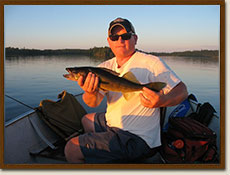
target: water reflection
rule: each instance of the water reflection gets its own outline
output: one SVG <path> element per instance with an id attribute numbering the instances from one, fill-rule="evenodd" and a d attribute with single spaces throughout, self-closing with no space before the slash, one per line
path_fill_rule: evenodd
<path id="1" fill-rule="evenodd" d="M 26 56 L 10 57 L 6 57 L 5 62 L 8 64 L 12 64 L 10 63 L 17 64 L 25 64 L 33 62 L 33 63 L 36 62 L 42 63 L 43 62 L 50 62 L 54 61 L 54 62 L 58 61 L 65 62 L 71 62 L 71 63 L 75 61 L 81 64 L 81 65 L 85 63 L 92 65 L 96 65 L 98 62 L 98 64 L 106 60 L 104 59 L 103 59 L 92 57 L 87 56 L 83 55 L 82 56 L 80 55 L 75 56 L 71 55 L 56 55 L 54 56 Z"/>
<path id="2" fill-rule="evenodd" d="M 66 80 L 62 75 L 66 73 L 65 67 L 80 66 L 94 66 L 99 64 L 105 60 L 101 59 L 98 59 L 86 56 L 76 56 L 68 55 L 66 56 L 61 55 L 57 56 L 44 56 L 22 57 L 7 57 L 5 60 L 5 93 L 18 99 L 31 106 L 37 106 L 42 99 L 51 99 L 56 100 L 57 94 L 64 90 L 74 94 L 80 93 L 82 91 L 76 82 Z M 219 101 L 219 62 L 218 58 L 192 57 L 159 56 L 178 74 L 188 87 L 189 93 L 194 93 L 201 102 L 208 101 L 214 106 L 218 113 L 220 108 Z M 8 120 L 15 117 L 20 114 L 29 110 L 25 107 L 5 97 L 5 119 Z"/>
<path id="3" fill-rule="evenodd" d="M 215 65 L 219 63 L 219 58 L 217 57 L 190 57 L 174 56 L 160 56 L 161 58 L 171 60 L 182 62 L 192 63 L 197 64 L 203 64 L 207 65 L 208 63 L 208 65 L 213 64 Z"/>

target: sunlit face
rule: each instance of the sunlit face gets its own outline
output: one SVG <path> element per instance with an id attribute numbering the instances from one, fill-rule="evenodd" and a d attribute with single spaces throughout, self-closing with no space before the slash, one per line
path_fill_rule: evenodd
<path id="1" fill-rule="evenodd" d="M 128 40 L 122 40 L 121 36 L 117 41 L 112 41 L 109 37 L 107 38 L 109 45 L 115 56 L 121 58 L 125 58 L 131 56 L 135 51 L 135 47 L 137 40 L 137 35 L 132 35 L 130 39 Z M 127 33 L 125 29 L 120 26 L 117 26 L 112 29 L 112 34 L 115 34 L 120 35 L 126 33 Z"/>

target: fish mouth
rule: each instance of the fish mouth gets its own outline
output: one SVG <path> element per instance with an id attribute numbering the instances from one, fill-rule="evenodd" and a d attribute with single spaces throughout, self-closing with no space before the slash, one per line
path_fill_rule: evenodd
<path id="1" fill-rule="evenodd" d="M 70 73 L 74 72 L 73 71 L 73 68 L 66 68 L 66 71 Z"/>

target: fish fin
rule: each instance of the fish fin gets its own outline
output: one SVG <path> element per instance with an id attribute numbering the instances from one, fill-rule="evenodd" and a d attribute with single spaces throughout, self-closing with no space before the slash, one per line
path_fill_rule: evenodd
<path id="1" fill-rule="evenodd" d="M 99 87 L 99 90 L 107 92 L 106 91 L 108 90 L 102 89 L 104 88 Z"/>
<path id="2" fill-rule="evenodd" d="M 105 81 L 100 81 L 100 80 L 99 78 L 99 83 L 105 84 L 109 84 L 109 82 Z"/>
<path id="3" fill-rule="evenodd" d="M 122 94 L 124 97 L 126 101 L 128 101 L 132 98 L 135 97 L 136 98 L 139 93 L 139 91 L 134 91 L 136 92 L 130 92 L 122 93 Z"/>
<path id="4" fill-rule="evenodd" d="M 125 73 L 122 77 L 130 81 L 135 83 L 140 84 L 140 82 L 138 81 L 133 73 L 129 71 L 130 72 Z"/>
<path id="5" fill-rule="evenodd" d="M 102 67 L 100 67 L 101 69 L 110 73 L 116 76 L 119 76 L 120 74 L 110 69 Z"/>
<path id="6" fill-rule="evenodd" d="M 122 94 L 127 102 L 128 101 L 132 98 L 132 96 L 135 94 L 131 92 L 132 93 L 128 92 L 130 93 L 122 93 Z"/>
<path id="7" fill-rule="evenodd" d="M 166 85 L 166 83 L 162 82 L 152 82 L 150 83 L 144 85 L 144 86 L 154 91 L 158 92 L 163 89 Z"/>

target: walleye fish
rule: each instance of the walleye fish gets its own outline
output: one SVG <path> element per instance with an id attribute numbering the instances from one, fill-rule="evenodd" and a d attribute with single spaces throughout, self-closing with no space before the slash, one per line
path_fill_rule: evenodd
<path id="1" fill-rule="evenodd" d="M 127 93 L 129 93 L 142 90 L 144 86 L 156 92 L 158 92 L 167 85 L 163 82 L 153 82 L 146 84 L 140 84 L 132 72 L 127 72 L 124 76 L 120 77 L 119 78 L 119 73 L 116 72 L 106 68 L 96 67 L 69 67 L 65 69 L 70 73 L 62 75 L 66 78 L 71 80 L 75 79 L 77 80 L 80 76 L 84 76 L 84 80 L 90 71 L 91 72 L 96 75 L 99 79 L 99 88 L 103 90 L 109 91 L 120 92 L 124 95 L 124 97 L 128 96 Z"/>

